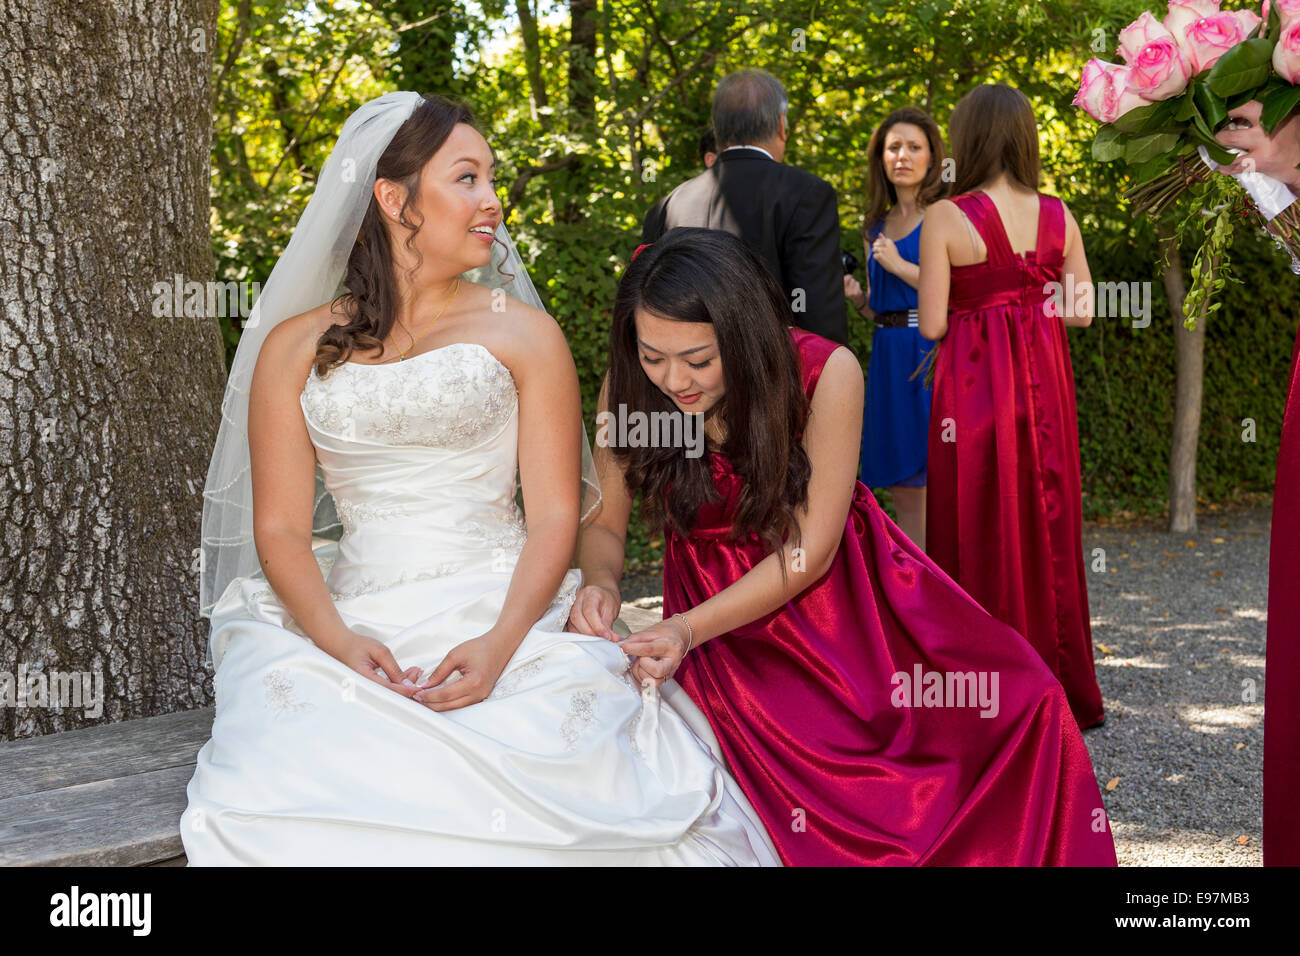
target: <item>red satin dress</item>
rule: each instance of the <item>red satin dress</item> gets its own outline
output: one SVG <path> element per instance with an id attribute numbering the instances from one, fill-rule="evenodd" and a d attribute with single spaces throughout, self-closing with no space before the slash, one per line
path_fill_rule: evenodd
<path id="1" fill-rule="evenodd" d="M 1065 328 L 1043 290 L 1047 283 L 1062 282 L 1065 223 L 1063 203 L 1040 193 L 1036 250 L 1015 256 L 994 203 L 984 192 L 974 192 L 953 199 L 978 231 L 989 253 L 984 263 L 951 268 L 948 332 L 937 350 L 928 446 L 927 553 L 994 617 L 1020 631 L 1060 680 L 1081 729 L 1104 721 L 1102 698 L 1095 674 L 1082 543 L 1081 475 L 1074 383 Z"/>
<path id="2" fill-rule="evenodd" d="M 1266 651 L 1263 777 L 1263 861 L 1265 865 L 1300 866 L 1300 383 L 1297 376 L 1297 363 L 1300 359 L 1300 334 L 1293 353 L 1274 490 L 1270 545 Z"/>
<path id="3" fill-rule="evenodd" d="M 1113 841 L 1087 750 L 1059 683 L 1022 637 L 987 614 L 897 528 L 858 481 L 841 543 L 829 571 L 782 608 L 690 651 L 675 677 L 708 718 L 735 776 L 768 829 L 785 865 L 1116 865 Z M 688 610 L 737 581 L 768 554 L 758 537 L 727 540 L 743 483 L 727 459 L 713 451 L 710 462 L 720 500 L 704 505 L 688 538 L 666 530 L 664 616 Z M 835 343 L 797 328 L 792 330 L 809 399 Z M 969 674 L 968 690 L 984 675 L 984 707 L 947 675 Z"/>

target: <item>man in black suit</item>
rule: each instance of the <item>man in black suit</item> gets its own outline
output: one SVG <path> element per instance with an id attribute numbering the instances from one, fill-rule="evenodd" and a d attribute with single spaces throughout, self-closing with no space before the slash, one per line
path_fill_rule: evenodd
<path id="1" fill-rule="evenodd" d="M 821 178 L 784 163 L 788 100 L 781 82 L 762 70 L 746 70 L 726 76 L 718 85 L 712 103 L 713 128 L 720 151 L 716 162 L 708 170 L 678 186 L 646 213 L 641 243 L 652 243 L 671 227 L 692 226 L 725 230 L 741 238 L 764 259 L 791 299 L 793 324 L 844 345 L 848 343 L 837 200 L 833 187 Z"/>

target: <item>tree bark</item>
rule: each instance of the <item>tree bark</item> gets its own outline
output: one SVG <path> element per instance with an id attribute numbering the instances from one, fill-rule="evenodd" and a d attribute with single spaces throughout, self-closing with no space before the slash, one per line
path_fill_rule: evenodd
<path id="1" fill-rule="evenodd" d="M 1195 531 L 1197 526 L 1196 465 L 1203 392 L 1203 354 L 1206 316 L 1199 315 L 1195 331 L 1186 330 L 1183 323 L 1183 306 L 1186 290 L 1177 242 L 1169 232 L 1162 232 L 1160 240 L 1162 250 L 1166 255 L 1166 264 L 1162 269 L 1162 278 L 1174 327 L 1176 366 L 1176 385 L 1169 471 L 1170 531 L 1180 533 Z"/>
<path id="2" fill-rule="evenodd" d="M 203 706 L 213 701 L 206 657 L 207 623 L 199 616 L 197 556 L 203 488 L 226 374 L 218 324 L 214 316 L 161 316 L 155 284 L 211 280 L 214 266 L 209 237 L 210 100 L 218 2 L 208 0 L 0 0 L 0 485 L 0 680 L 26 699 L 0 708 L 0 739 L 11 739 Z M 40 706 L 37 686 L 15 687 L 20 671 L 52 678 L 60 671 L 99 681 L 103 708 Z"/>

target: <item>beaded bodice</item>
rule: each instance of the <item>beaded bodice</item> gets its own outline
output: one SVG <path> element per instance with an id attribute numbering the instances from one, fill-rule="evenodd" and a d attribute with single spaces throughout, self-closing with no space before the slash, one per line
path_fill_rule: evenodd
<path id="1" fill-rule="evenodd" d="M 379 365 L 344 363 L 319 376 L 313 367 L 299 399 L 307 428 L 344 532 L 326 582 L 337 599 L 415 579 L 469 571 L 509 571 L 527 535 L 516 502 L 517 479 L 518 395 L 511 372 L 486 347 L 473 343 L 456 343 L 419 354 L 402 362 Z"/>

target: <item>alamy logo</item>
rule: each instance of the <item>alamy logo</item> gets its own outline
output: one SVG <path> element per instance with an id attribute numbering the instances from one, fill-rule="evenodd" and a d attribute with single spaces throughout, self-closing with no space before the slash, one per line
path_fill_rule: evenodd
<path id="1" fill-rule="evenodd" d="M 892 675 L 891 682 L 894 686 L 890 699 L 894 707 L 980 707 L 982 719 L 996 717 L 1000 709 L 998 700 L 999 672 L 952 672 L 924 671 L 920 663 L 914 665 L 912 673 L 900 671 Z"/>
<path id="2" fill-rule="evenodd" d="M 83 708 L 86 717 L 96 718 L 102 715 L 104 699 L 104 681 L 102 671 L 50 671 L 48 675 L 43 671 L 29 673 L 27 664 L 21 663 L 16 674 L 0 671 L 0 707 L 25 708 L 51 708 L 57 710 L 68 708 Z"/>
<path id="3" fill-rule="evenodd" d="M 1064 275 L 1064 283 L 1052 281 L 1044 284 L 1042 291 L 1044 295 L 1043 310 L 1045 315 L 1064 318 L 1087 314 L 1100 318 L 1131 318 L 1133 328 L 1147 328 L 1151 322 L 1151 281 L 1076 283 L 1073 274 L 1068 273 Z"/>
<path id="4" fill-rule="evenodd" d="M 617 412 L 602 411 L 597 414 L 596 442 L 599 447 L 684 448 L 686 458 L 699 458 L 704 452 L 703 414 L 687 414 L 677 411 L 647 413 L 639 410 L 628 412 L 626 405 L 620 402 Z"/>
<path id="5" fill-rule="evenodd" d="M 50 925 L 57 927 L 132 927 L 134 936 L 148 936 L 151 929 L 151 893 L 81 893 L 77 885 L 73 885 L 69 893 L 56 893 L 51 898 Z"/>
<path id="6" fill-rule="evenodd" d="M 174 274 L 171 284 L 164 280 L 152 284 L 152 315 L 156 317 L 200 317 L 213 318 L 224 317 L 248 319 L 251 315 L 252 308 L 261 292 L 261 283 L 256 281 L 185 281 L 181 274 Z"/>

